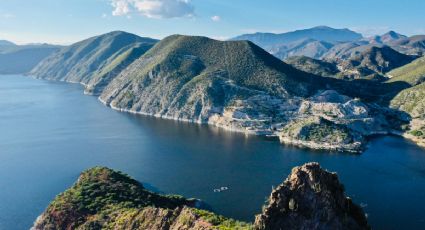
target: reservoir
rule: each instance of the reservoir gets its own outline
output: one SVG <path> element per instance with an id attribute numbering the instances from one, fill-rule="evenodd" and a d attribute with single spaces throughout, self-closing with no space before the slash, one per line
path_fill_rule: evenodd
<path id="1" fill-rule="evenodd" d="M 277 140 L 229 132 L 205 125 L 192 124 L 117 112 L 101 104 L 96 97 L 83 95 L 82 87 L 78 85 L 38 80 L 17 75 L 0 75 L 0 230 L 29 229 L 33 222 L 55 196 L 73 184 L 81 171 L 94 166 L 105 166 L 122 171 L 144 183 L 145 187 L 154 191 L 175 194 L 202 199 L 216 212 L 240 220 L 253 221 L 254 215 L 261 212 L 261 208 L 273 187 L 283 182 L 293 167 L 312 161 L 318 162 L 326 169 L 337 172 L 346 189 L 346 193 L 358 204 L 362 204 L 373 229 L 422 229 L 425 224 L 425 150 L 402 138 L 389 136 L 374 138 L 369 144 L 367 151 L 360 155 L 312 151 L 281 145 Z"/>

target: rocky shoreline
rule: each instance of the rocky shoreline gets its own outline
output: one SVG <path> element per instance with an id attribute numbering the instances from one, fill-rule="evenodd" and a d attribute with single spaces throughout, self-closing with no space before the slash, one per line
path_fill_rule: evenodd
<path id="1" fill-rule="evenodd" d="M 219 229 L 236 230 L 312 229 L 339 229 L 357 230 L 370 229 L 366 216 L 361 207 L 355 204 L 351 199 L 347 197 L 336 173 L 332 173 L 320 167 L 319 163 L 308 163 L 299 167 L 295 167 L 285 181 L 273 190 L 264 207 L 262 213 L 256 215 L 254 223 L 246 223 L 222 216 L 207 210 L 200 209 L 195 199 L 187 199 L 180 196 L 158 194 L 145 189 L 141 183 L 120 172 L 103 167 L 97 167 L 84 171 L 73 186 L 56 197 L 39 217 L 35 221 L 31 230 L 84 229 L 117 229 L 140 230 L 148 229 L 155 230 L 215 230 Z"/>

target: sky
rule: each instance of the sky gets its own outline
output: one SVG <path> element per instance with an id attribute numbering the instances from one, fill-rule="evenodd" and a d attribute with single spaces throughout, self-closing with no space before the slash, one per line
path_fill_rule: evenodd
<path id="1" fill-rule="evenodd" d="M 116 30 L 122 30 L 142 36 L 160 39 L 172 34 L 201 35 L 223 40 L 242 34 L 257 32 L 273 32 L 278 33 L 324 25 L 336 28 L 348 28 L 368 36 L 385 33 L 391 29 L 406 35 L 425 34 L 425 0 L 285 0 L 0 0 L 0 39 L 10 40 L 19 44 L 32 43 L 70 44 L 89 37 Z"/>

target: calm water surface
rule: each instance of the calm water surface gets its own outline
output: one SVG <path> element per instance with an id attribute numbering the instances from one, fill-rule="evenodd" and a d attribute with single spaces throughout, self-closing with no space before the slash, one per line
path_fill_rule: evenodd
<path id="1" fill-rule="evenodd" d="M 373 229 L 423 229 L 425 225 L 425 151 L 408 141 L 397 137 L 384 137 L 373 140 L 365 153 L 361 155 L 335 154 L 316 152 L 282 146 L 277 141 L 227 132 L 213 127 L 162 120 L 116 112 L 104 106 L 94 97 L 83 95 L 81 86 L 37 80 L 20 76 L 0 76 L 0 230 L 28 229 L 36 218 L 56 195 L 71 186 L 81 171 L 90 167 L 101 165 L 124 171 L 157 191 L 204 199 L 217 213 L 252 222 L 254 214 L 259 212 L 272 187 L 281 183 L 293 167 L 311 161 L 320 162 L 323 167 L 338 173 L 349 195 L 358 203 L 363 203 Z M 213 189 L 222 186 L 230 187 L 228 191 L 214 194 Z"/>

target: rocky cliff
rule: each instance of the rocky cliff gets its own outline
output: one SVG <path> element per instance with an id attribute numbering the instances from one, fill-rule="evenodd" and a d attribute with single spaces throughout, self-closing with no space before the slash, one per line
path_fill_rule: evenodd
<path id="1" fill-rule="evenodd" d="M 256 216 L 255 225 L 255 229 L 263 230 L 308 229 L 369 229 L 366 217 L 361 208 L 352 202 L 353 201 L 344 194 L 344 187 L 339 181 L 337 175 L 324 170 L 316 163 L 310 163 L 302 166 L 294 168 L 288 178 L 280 185 L 273 190 L 270 196 L 268 204 L 265 206 L 262 214 Z"/>
<path id="2" fill-rule="evenodd" d="M 262 213 L 257 216 L 254 224 L 246 223 L 227 218 L 199 208 L 200 201 L 176 196 L 160 195 L 146 190 L 143 185 L 124 174 L 106 168 L 98 167 L 83 172 L 76 183 L 69 189 L 56 197 L 43 213 L 35 222 L 32 230 L 90 229 L 165 230 L 176 230 L 197 229 L 201 230 L 224 229 L 315 229 L 368 229 L 367 219 L 361 209 L 345 196 L 343 187 L 340 183 L 336 174 L 328 172 L 320 167 L 317 163 L 310 163 L 303 166 L 294 168 L 285 182 L 274 189 Z"/>

